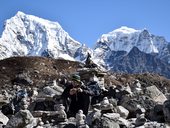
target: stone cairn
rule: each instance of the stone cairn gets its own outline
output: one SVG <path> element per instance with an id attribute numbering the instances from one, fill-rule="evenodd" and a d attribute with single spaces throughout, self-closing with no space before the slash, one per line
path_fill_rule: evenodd
<path id="1" fill-rule="evenodd" d="M 86 120 L 86 116 L 84 115 L 82 110 L 79 110 L 77 114 L 76 115 L 76 126 L 79 128 L 89 128 L 85 121 Z"/>

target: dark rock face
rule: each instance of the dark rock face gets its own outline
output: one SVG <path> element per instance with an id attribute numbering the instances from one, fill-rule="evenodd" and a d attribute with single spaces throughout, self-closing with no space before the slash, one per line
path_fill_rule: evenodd
<path id="1" fill-rule="evenodd" d="M 169 78 L 170 78 L 170 65 L 163 61 L 164 60 L 159 59 L 157 54 L 149 54 L 142 52 L 136 47 L 134 47 L 127 55 L 127 53 L 123 51 L 119 51 L 117 52 L 113 51 L 111 56 L 109 57 L 107 61 L 111 64 L 108 66 L 112 68 L 110 70 L 114 72 L 118 72 L 135 73 L 140 73 L 149 72 L 161 74 Z"/>
<path id="2" fill-rule="evenodd" d="M 41 55 L 41 56 L 50 58 L 54 58 L 54 56 L 52 52 L 49 50 L 47 49 L 43 51 Z"/>

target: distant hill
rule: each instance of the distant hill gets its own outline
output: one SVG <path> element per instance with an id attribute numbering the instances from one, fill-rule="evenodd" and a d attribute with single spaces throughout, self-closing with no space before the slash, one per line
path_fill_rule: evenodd
<path id="1" fill-rule="evenodd" d="M 33 81 L 33 84 L 30 86 L 40 86 L 44 84 L 43 81 L 50 81 L 55 79 L 57 80 L 65 75 L 67 76 L 68 75 L 72 73 L 76 72 L 77 68 L 81 67 L 82 64 L 78 62 L 65 60 L 61 59 L 52 59 L 44 57 L 14 57 L 6 59 L 0 61 L 0 80 L 1 86 L 6 85 L 11 85 L 13 84 L 12 81 L 19 76 L 25 77 L 23 78 L 26 79 L 28 78 Z"/>

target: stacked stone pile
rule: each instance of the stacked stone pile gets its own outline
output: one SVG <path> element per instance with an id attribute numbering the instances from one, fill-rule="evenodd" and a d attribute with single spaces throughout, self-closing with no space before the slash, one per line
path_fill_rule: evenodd
<path id="1" fill-rule="evenodd" d="M 170 122 L 170 104 L 169 93 L 166 88 L 161 90 L 155 85 L 144 86 L 140 80 L 136 79 L 131 83 L 126 83 L 123 85 L 114 85 L 111 83 L 107 85 L 104 78 L 106 72 L 103 72 L 97 68 L 86 68 L 88 67 L 77 70 L 77 72 L 81 77 L 81 79 L 87 87 L 91 78 L 99 83 L 99 88 L 103 91 L 99 91 L 93 86 L 88 87 L 97 93 L 95 94 L 102 93 L 94 97 L 92 97 L 93 101 L 90 105 L 88 114 L 85 116 L 82 110 L 78 111 L 75 117 L 67 118 L 67 108 L 64 106 L 60 96 L 61 96 L 64 89 L 65 83 L 69 82 L 69 79 L 64 78 L 64 82 L 59 79 L 46 82 L 42 88 L 27 86 L 21 86 L 15 82 L 12 90 L 7 88 L 1 91 L 0 98 L 1 107 L 0 118 L 0 123 L 2 127 L 9 128 L 64 128 L 130 128 L 166 128 Z"/>

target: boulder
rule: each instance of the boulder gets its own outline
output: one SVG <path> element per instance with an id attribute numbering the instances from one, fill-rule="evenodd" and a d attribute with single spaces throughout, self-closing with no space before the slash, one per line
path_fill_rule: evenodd
<path id="1" fill-rule="evenodd" d="M 4 124 L 5 125 L 6 125 L 9 119 L 7 116 L 5 116 L 0 110 L 0 122 Z"/>
<path id="2" fill-rule="evenodd" d="M 0 108 L 4 105 L 9 103 L 9 100 L 10 96 L 8 94 L 7 96 L 0 94 Z"/>
<path id="3" fill-rule="evenodd" d="M 52 97 L 56 95 L 61 95 L 62 94 L 61 90 L 56 90 L 49 86 L 47 86 L 43 88 L 43 92 L 44 94 Z"/>
<path id="4" fill-rule="evenodd" d="M 38 98 L 38 99 L 31 103 L 29 109 L 31 111 L 54 111 L 54 107 L 55 103 L 52 99 L 44 98 L 40 99 L 42 98 Z"/>
<path id="5" fill-rule="evenodd" d="M 120 115 L 122 117 L 125 119 L 128 117 L 129 111 L 125 108 L 122 106 L 117 106 L 117 111 Z"/>
<path id="6" fill-rule="evenodd" d="M 148 119 L 152 121 L 156 121 L 160 123 L 164 123 L 165 122 L 164 115 L 165 110 L 163 113 L 163 105 L 162 104 L 158 104 L 156 105 L 155 105 L 153 109 L 151 109 L 149 114 Z"/>
<path id="7" fill-rule="evenodd" d="M 100 127 L 105 128 L 120 128 L 119 124 L 117 122 L 120 117 L 120 114 L 116 113 L 106 113 L 108 114 L 103 114 L 103 116 L 101 118 L 101 124 L 102 126 Z"/>
<path id="8" fill-rule="evenodd" d="M 130 121 L 127 120 L 121 117 L 120 117 L 117 122 L 118 122 L 119 125 L 126 128 L 129 128 L 130 124 Z"/>
<path id="9" fill-rule="evenodd" d="M 97 124 L 100 120 L 101 115 L 101 111 L 98 109 L 94 108 L 93 111 L 88 114 L 86 118 L 86 121 L 89 126 L 93 125 L 97 125 Z"/>
<path id="10" fill-rule="evenodd" d="M 146 93 L 145 91 L 146 95 L 147 95 L 151 98 L 154 99 L 152 100 L 158 103 L 163 104 L 167 99 L 165 95 L 155 86 L 154 85 L 152 86 L 146 87 Z"/>
<path id="11" fill-rule="evenodd" d="M 109 103 L 113 105 L 113 107 L 116 107 L 117 105 L 117 100 L 113 98 L 110 98 L 109 101 Z"/>
<path id="12" fill-rule="evenodd" d="M 101 107 L 100 105 L 102 112 L 102 113 L 113 112 L 113 106 L 109 101 L 107 97 L 105 97 L 104 97 L 102 102 L 101 100 Z"/>
<path id="13" fill-rule="evenodd" d="M 135 118 L 136 116 L 136 111 L 138 108 L 139 104 L 137 100 L 135 99 L 129 99 L 131 100 L 124 101 L 122 104 L 123 107 L 126 108 L 129 112 L 128 118 Z"/>
<path id="14" fill-rule="evenodd" d="M 5 127 L 6 128 L 22 128 L 20 127 L 25 128 L 32 128 L 37 125 L 37 121 L 32 115 L 29 110 L 21 110 L 18 112 L 12 117 L 10 119 L 7 123 Z"/>
<path id="15" fill-rule="evenodd" d="M 138 117 L 137 118 L 135 122 L 135 125 L 136 127 L 143 126 L 147 120 L 146 119 L 144 116 L 144 114 L 142 114 Z"/>
<path id="16" fill-rule="evenodd" d="M 164 118 L 166 122 L 170 123 L 170 100 L 168 100 L 164 102 L 163 107 Z"/>
<path id="17" fill-rule="evenodd" d="M 108 114 L 104 114 L 103 113 L 102 118 L 107 118 L 111 120 L 118 121 L 119 117 L 120 119 L 120 114 L 118 113 L 106 113 Z"/>

